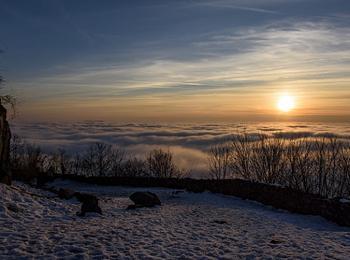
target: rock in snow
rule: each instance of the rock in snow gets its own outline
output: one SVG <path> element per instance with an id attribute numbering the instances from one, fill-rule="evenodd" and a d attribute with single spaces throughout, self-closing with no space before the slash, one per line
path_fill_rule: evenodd
<path id="1" fill-rule="evenodd" d="M 161 205 L 161 202 L 157 195 L 151 192 L 133 192 L 135 193 L 131 194 L 129 198 L 136 204 L 128 207 L 128 209 L 134 208 L 145 207 L 151 207 L 159 205 Z"/>
<path id="2" fill-rule="evenodd" d="M 76 198 L 82 203 L 81 207 L 81 211 L 76 215 L 81 216 L 85 216 L 86 213 L 91 212 L 102 214 L 102 211 L 99 205 L 97 197 L 93 195 L 84 193 L 75 193 Z"/>

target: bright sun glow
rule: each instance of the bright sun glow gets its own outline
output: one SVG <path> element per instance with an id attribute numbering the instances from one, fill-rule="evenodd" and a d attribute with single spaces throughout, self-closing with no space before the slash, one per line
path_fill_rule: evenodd
<path id="1" fill-rule="evenodd" d="M 292 110 L 295 106 L 295 104 L 294 97 L 293 97 L 289 95 L 282 95 L 284 96 L 280 96 L 278 100 L 277 107 L 280 111 L 284 112 L 288 112 Z"/>

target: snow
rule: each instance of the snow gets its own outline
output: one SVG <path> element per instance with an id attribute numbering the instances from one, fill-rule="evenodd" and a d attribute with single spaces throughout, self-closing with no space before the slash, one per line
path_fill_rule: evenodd
<path id="1" fill-rule="evenodd" d="M 319 217 L 293 214 L 256 203 L 222 195 L 207 193 L 194 194 L 183 191 L 177 192 L 171 189 L 155 188 L 105 187 L 57 180 L 53 185 L 96 194 L 100 199 L 103 215 L 89 214 L 81 219 L 74 214 L 80 209 L 80 203 L 74 199 L 66 201 L 56 198 L 52 198 L 53 194 L 34 189 L 17 182 L 11 187 L 0 184 L 0 259 L 31 258 L 47 259 L 62 258 L 87 259 L 115 258 L 132 259 L 139 258 L 170 259 L 187 258 L 214 259 L 251 258 L 262 256 L 268 258 L 284 257 L 297 258 L 330 258 L 347 259 L 350 254 L 350 228 L 340 227 Z M 160 207 L 131 210 L 124 210 L 131 202 L 127 196 L 136 190 L 151 191 L 158 194 L 163 203 Z"/>

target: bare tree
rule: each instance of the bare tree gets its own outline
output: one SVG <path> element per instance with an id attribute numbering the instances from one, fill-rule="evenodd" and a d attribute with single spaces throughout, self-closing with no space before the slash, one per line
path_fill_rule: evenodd
<path id="1" fill-rule="evenodd" d="M 47 155 L 43 153 L 40 147 L 36 145 L 31 144 L 27 144 L 26 147 L 24 158 L 24 166 L 30 173 L 37 174 L 43 172 L 47 169 Z"/>
<path id="2" fill-rule="evenodd" d="M 150 176 L 160 178 L 176 178 L 180 177 L 185 173 L 177 167 L 174 163 L 173 161 L 173 157 L 172 153 L 168 150 L 169 151 L 164 151 L 161 149 L 153 149 L 148 155 L 146 161 L 146 165 L 149 177 Z"/>
<path id="3" fill-rule="evenodd" d="M 54 175 L 64 175 L 69 173 L 72 169 L 72 161 L 70 157 L 69 157 L 64 149 L 58 149 L 58 152 L 53 154 L 54 155 L 49 156 L 50 168 L 51 173 Z"/>
<path id="4" fill-rule="evenodd" d="M 336 196 L 339 197 L 344 196 L 346 197 L 350 197 L 350 146 L 348 142 L 343 148 L 339 159 L 339 178 L 340 176 L 339 184 L 337 188 L 337 192 Z"/>
<path id="5" fill-rule="evenodd" d="M 130 177 L 143 177 L 147 175 L 146 164 L 147 163 L 143 160 L 139 159 L 135 157 L 131 157 L 133 158 L 130 158 L 124 163 L 123 168 L 123 176 Z"/>
<path id="6" fill-rule="evenodd" d="M 25 153 L 25 142 L 17 135 L 13 135 L 10 146 L 10 165 L 11 169 L 15 169 L 13 170 L 19 169 L 23 167 L 23 157 Z"/>
<path id="7" fill-rule="evenodd" d="M 250 180 L 272 184 L 278 184 L 286 186 L 306 192 L 318 194 L 322 196 L 329 197 L 349 196 L 350 192 L 350 146 L 349 141 L 340 140 L 338 137 L 316 138 L 309 137 L 307 138 L 287 139 L 283 138 L 270 137 L 263 135 L 259 136 L 257 140 L 253 140 L 246 135 L 242 135 L 235 138 L 231 143 L 230 149 L 225 149 L 220 146 L 216 146 L 211 149 L 209 155 L 209 171 L 211 175 L 218 179 L 224 178 L 227 174 L 226 167 L 228 161 L 229 163 L 233 176 Z"/>
<path id="8" fill-rule="evenodd" d="M 74 157 L 71 161 L 70 166 L 71 170 L 71 174 L 79 176 L 80 175 L 86 175 L 88 174 L 84 173 L 84 161 L 79 153 L 76 153 Z"/>
<path id="9" fill-rule="evenodd" d="M 222 144 L 224 145 L 217 145 L 210 148 L 209 153 L 208 160 L 209 168 L 209 172 L 212 178 L 219 180 L 228 178 L 232 176 L 230 167 L 231 165 L 231 161 L 232 155 L 230 146 L 226 144 Z"/>
<path id="10" fill-rule="evenodd" d="M 83 157 L 83 168 L 85 173 L 89 176 L 106 176 L 108 175 L 112 165 L 112 163 L 110 155 L 112 151 L 112 146 L 108 144 L 102 143 L 95 143 L 90 146 L 85 153 Z"/>
<path id="11" fill-rule="evenodd" d="M 69 173 L 70 169 L 70 159 L 65 150 L 63 149 L 59 149 L 58 152 L 58 156 L 59 170 L 60 174 L 64 175 Z"/>
<path id="12" fill-rule="evenodd" d="M 111 164 L 110 174 L 114 176 L 122 176 L 124 173 L 124 169 L 125 153 L 124 151 L 117 148 L 118 147 L 113 147 L 111 150 L 109 155 L 107 155 L 111 158 L 109 160 Z"/>
<path id="13" fill-rule="evenodd" d="M 254 143 L 257 144 L 253 147 L 252 166 L 256 177 L 258 181 L 266 183 L 278 183 L 285 168 L 283 155 L 284 147 L 284 142 L 282 139 L 268 138 L 262 135 L 261 135 L 258 142 Z"/>
<path id="14" fill-rule="evenodd" d="M 281 177 L 283 178 L 282 183 L 287 186 L 304 191 L 310 192 L 312 188 L 312 184 L 310 176 L 309 176 L 312 171 L 313 164 L 312 161 L 312 154 L 311 145 L 309 141 L 305 138 L 302 139 L 288 140 L 288 144 L 285 149 L 285 174 Z"/>
<path id="15" fill-rule="evenodd" d="M 77 170 L 85 175 L 92 176 L 121 176 L 123 173 L 123 165 L 125 158 L 125 152 L 112 145 L 103 143 L 96 143 L 91 145 L 83 155 L 83 157 L 77 156 L 75 160 L 75 172 Z M 77 169 L 80 168 L 80 170 Z"/>
<path id="16" fill-rule="evenodd" d="M 234 137 L 231 143 L 231 160 L 230 165 L 233 175 L 246 179 L 250 180 L 254 179 L 252 172 L 252 167 L 251 167 L 253 152 L 253 143 L 250 139 L 248 134 L 244 133 L 244 134 Z"/>

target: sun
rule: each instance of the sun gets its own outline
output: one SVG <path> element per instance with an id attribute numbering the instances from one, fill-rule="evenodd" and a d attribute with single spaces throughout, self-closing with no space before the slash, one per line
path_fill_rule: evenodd
<path id="1" fill-rule="evenodd" d="M 280 96 L 277 103 L 277 107 L 279 111 L 284 112 L 288 112 L 295 108 L 295 102 L 294 97 L 287 94 Z"/>

